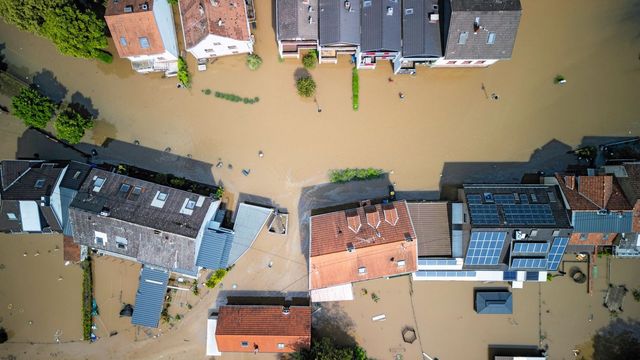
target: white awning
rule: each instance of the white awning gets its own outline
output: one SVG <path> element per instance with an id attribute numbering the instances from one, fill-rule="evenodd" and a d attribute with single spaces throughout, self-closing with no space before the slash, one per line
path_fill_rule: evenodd
<path id="1" fill-rule="evenodd" d="M 217 342 L 215 336 L 217 325 L 217 317 L 212 317 L 207 320 L 207 335 L 206 356 L 218 356 L 222 355 L 218 348 Z"/>
<path id="2" fill-rule="evenodd" d="M 341 285 L 325 288 L 311 290 L 311 296 L 312 302 L 344 301 L 350 301 L 354 299 L 352 287 L 351 283 L 347 284 Z"/>
<path id="3" fill-rule="evenodd" d="M 26 232 L 41 232 L 42 230 L 40 220 L 40 215 L 38 206 L 37 202 L 33 201 L 19 201 L 20 212 L 22 224 L 22 230 Z"/>

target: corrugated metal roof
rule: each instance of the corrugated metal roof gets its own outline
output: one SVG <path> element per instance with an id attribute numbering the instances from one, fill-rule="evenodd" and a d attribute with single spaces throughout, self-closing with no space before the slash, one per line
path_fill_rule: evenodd
<path id="1" fill-rule="evenodd" d="M 510 314 L 513 312 L 512 305 L 512 294 L 507 291 L 477 291 L 476 294 L 475 309 L 478 314 Z"/>
<path id="2" fill-rule="evenodd" d="M 168 271 L 154 269 L 146 266 L 142 268 L 138 290 L 136 296 L 136 300 L 131 324 L 155 328 L 158 327 L 169 277 Z"/>
<path id="3" fill-rule="evenodd" d="M 402 45 L 403 57 L 438 57 L 442 56 L 442 49 L 440 31 L 440 21 L 431 22 L 429 19 L 431 13 L 438 14 L 438 0 L 404 0 L 402 14 L 403 25 L 402 30 Z"/>
<path id="4" fill-rule="evenodd" d="M 401 23 L 402 11 L 399 0 L 368 0 L 363 3 L 361 22 L 361 51 L 377 51 L 381 50 L 394 51 L 401 51 Z"/>
<path id="5" fill-rule="evenodd" d="M 572 211 L 572 221 L 574 229 L 574 232 L 585 233 L 625 233 L 633 231 L 632 230 L 633 211 L 613 212 L 599 214 L 595 211 Z"/>
<path id="6" fill-rule="evenodd" d="M 229 254 L 228 264 L 232 264 L 236 262 L 251 246 L 273 211 L 273 209 L 256 206 L 243 203 L 239 206 L 234 225 L 234 237 Z"/>
<path id="7" fill-rule="evenodd" d="M 345 5 L 346 1 L 340 0 L 319 0 L 319 45 L 350 44 L 358 45 L 360 41 L 360 1 L 348 1 L 350 6 L 348 9 Z"/>
<path id="8" fill-rule="evenodd" d="M 197 258 L 196 265 L 204 268 L 214 270 L 222 268 L 226 268 L 229 264 L 228 260 L 232 244 L 234 240 L 234 235 L 233 233 L 207 229 L 204 234 Z"/>

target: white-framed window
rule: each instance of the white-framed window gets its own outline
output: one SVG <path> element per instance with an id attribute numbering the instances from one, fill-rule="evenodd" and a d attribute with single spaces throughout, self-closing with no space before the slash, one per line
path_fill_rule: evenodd
<path id="1" fill-rule="evenodd" d="M 237 49 L 237 46 L 233 45 L 229 46 L 228 45 L 228 49 L 233 50 L 233 49 Z"/>
<path id="2" fill-rule="evenodd" d="M 283 343 L 278 343 L 277 346 L 278 349 L 283 349 L 285 348 L 285 344 Z"/>
<path id="3" fill-rule="evenodd" d="M 194 210 L 193 209 L 195 208 L 196 202 L 193 200 L 189 200 L 186 205 L 186 209 Z"/>
<path id="4" fill-rule="evenodd" d="M 157 197 L 156 195 L 157 200 L 162 201 L 166 201 L 168 195 L 167 193 L 159 192 L 158 191 Z"/>
<path id="5" fill-rule="evenodd" d="M 94 242 L 96 245 L 105 246 L 107 242 L 107 234 L 102 232 L 96 231 L 94 231 Z"/>
<path id="6" fill-rule="evenodd" d="M 93 188 L 93 192 L 99 192 L 106 181 L 106 178 L 100 177 L 95 177 L 94 180 Z"/>
<path id="7" fill-rule="evenodd" d="M 405 267 L 406 265 L 406 261 L 404 260 L 399 260 L 397 261 L 397 265 L 400 269 L 400 267 Z"/>
<path id="8" fill-rule="evenodd" d="M 494 32 L 489 32 L 487 40 L 487 44 L 495 44 L 496 37 L 496 33 Z"/>
<path id="9" fill-rule="evenodd" d="M 7 216 L 9 220 L 17 220 L 17 217 L 15 213 L 10 213 L 12 212 L 8 213 L 7 212 Z"/>
<path id="10" fill-rule="evenodd" d="M 241 347 L 245 348 L 249 346 L 249 345 L 248 341 L 242 341 L 241 343 Z"/>
<path id="11" fill-rule="evenodd" d="M 150 47 L 149 39 L 146 37 L 139 37 L 139 41 L 141 48 L 145 48 L 145 49 Z"/>
<path id="12" fill-rule="evenodd" d="M 468 32 L 461 32 L 459 35 L 459 37 L 458 44 L 462 45 L 466 44 L 466 42 L 468 38 Z"/>
<path id="13" fill-rule="evenodd" d="M 358 273 L 361 274 L 366 274 L 367 272 L 367 271 L 366 267 L 362 266 L 364 267 L 359 267 L 358 269 Z"/>
<path id="14" fill-rule="evenodd" d="M 126 250 L 128 244 L 128 240 L 126 238 L 118 236 L 115 237 L 116 241 L 116 244 L 117 248 L 121 249 Z"/>

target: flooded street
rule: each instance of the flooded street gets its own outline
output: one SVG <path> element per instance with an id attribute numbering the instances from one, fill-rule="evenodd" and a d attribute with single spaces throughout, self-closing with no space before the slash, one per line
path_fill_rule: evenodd
<path id="1" fill-rule="evenodd" d="M 585 136 L 640 136 L 640 109 L 637 90 L 640 83 L 640 2 L 632 0 L 605 1 L 591 0 L 522 0 L 523 13 L 512 60 L 500 62 L 487 69 L 419 69 L 417 76 L 393 76 L 390 64 L 380 64 L 376 70 L 360 70 L 360 110 L 354 113 L 351 101 L 351 65 L 345 56 L 335 65 L 326 64 L 310 71 L 318 84 L 317 103 L 297 96 L 293 76 L 302 65 L 298 59 L 279 61 L 272 21 L 272 1 L 257 0 L 256 52 L 264 59 L 262 67 L 253 73 L 245 65 L 243 56 L 219 59 L 204 72 L 197 72 L 194 58 L 187 56 L 193 75 L 192 90 L 176 89 L 177 79 L 135 74 L 128 60 L 116 59 L 110 65 L 62 56 L 47 41 L 0 22 L 0 45 L 10 72 L 33 80 L 48 95 L 81 103 L 98 116 L 96 126 L 83 140 L 100 145 L 109 137 L 161 150 L 170 147 L 172 152 L 216 165 L 220 158 L 225 166 L 213 169 L 213 176 L 231 195 L 250 194 L 268 198 L 291 213 L 288 237 L 261 236 L 237 265 L 227 282 L 239 283 L 239 289 L 306 290 L 306 258 L 300 246 L 297 205 L 303 188 L 327 182 L 328 169 L 371 166 L 394 171 L 389 177 L 399 190 L 437 190 L 445 164 L 461 162 L 526 162 L 537 149 L 554 140 L 566 144 L 564 150 L 579 145 Z M 205 314 L 207 306 L 203 301 L 183 322 L 183 330 L 165 335 L 160 348 L 157 338 L 125 346 L 124 337 L 104 341 L 88 349 L 86 344 L 64 344 L 65 358 L 121 358 L 125 350 L 131 358 L 157 358 L 157 351 L 171 349 L 170 358 L 203 358 L 204 322 L 194 314 Z M 72 329 L 64 330 L 65 338 L 80 338 L 80 293 L 72 296 L 56 289 L 42 287 L 42 293 L 52 297 L 46 308 L 55 310 L 58 303 Z M 7 318 L 7 302 L 26 302 L 28 279 L 41 273 L 25 265 L 25 278 L 11 280 L 0 297 L 0 313 L 8 327 L 14 320 Z M 13 158 L 24 126 L 5 116 L 0 118 L 0 157 Z M 445 323 L 446 314 L 427 309 L 417 311 L 425 347 L 445 341 L 428 337 L 436 330 L 429 322 Z M 524 327 L 533 324 L 529 332 L 517 332 L 513 339 L 488 338 L 481 341 L 536 342 L 538 309 L 524 313 L 517 321 Z M 468 292 L 470 285 L 421 284 L 415 298 L 428 298 L 430 293 Z M 234 103 L 203 94 L 202 89 L 260 98 L 257 104 Z M 563 340 L 557 359 L 567 355 L 568 346 L 587 341 L 593 329 L 584 329 Z M 14 244 L 26 237 L 0 235 L 0 256 L 23 251 Z M 115 300 L 104 307 L 116 310 L 120 301 L 119 289 L 109 287 L 99 296 Z M 30 358 L 48 358 L 50 347 L 30 346 Z M 392 344 L 368 344 L 376 357 L 384 358 Z M 53 342 L 54 321 L 36 339 L 43 342 Z M 561 282 L 555 282 L 547 295 L 556 302 L 568 295 L 555 287 Z M 80 268 L 69 268 L 63 284 L 77 276 L 76 289 L 80 289 Z M 278 272 L 288 276 L 274 279 L 266 265 L 273 259 Z M 446 359 L 455 358 L 458 348 L 436 351 Z M 25 308 L 42 323 L 53 316 Z M 560 73 L 568 80 L 565 85 L 554 85 L 553 78 Z M 11 285 L 21 293 L 19 300 L 9 300 Z M 522 304 L 537 306 L 537 299 L 523 296 Z M 499 334 L 507 336 L 511 327 L 506 320 Z M 22 350 L 16 343 L 0 356 Z M 124 328 L 127 320 L 119 321 L 106 327 Z M 469 359 L 481 358 L 485 352 L 470 354 Z M 30 337 L 26 334 L 15 334 L 16 341 Z M 7 97 L 0 97 L 0 106 L 9 104 Z M 60 260 L 46 270 L 63 267 Z M 537 293 L 537 287 L 530 286 L 525 293 Z M 402 321 L 417 315 L 402 313 Z M 250 176 L 242 176 L 241 169 L 250 169 Z M 401 298 L 401 306 L 407 306 L 409 299 Z M 458 299 L 468 306 L 471 298 Z M 9 273 L 7 269 L 0 271 L 2 279 Z M 561 331 L 550 329 L 550 338 Z M 444 296 L 435 303 L 448 303 Z M 135 270 L 129 270 L 126 276 L 135 276 Z M 494 92 L 500 100 L 488 98 Z M 550 327 L 557 320 L 548 318 Z M 1 260 L 6 264 L 18 260 Z"/>

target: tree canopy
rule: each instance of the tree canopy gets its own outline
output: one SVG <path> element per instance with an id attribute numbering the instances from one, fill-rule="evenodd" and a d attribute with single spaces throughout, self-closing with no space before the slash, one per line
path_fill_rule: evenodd
<path id="1" fill-rule="evenodd" d="M 255 54 L 250 54 L 247 56 L 246 63 L 247 65 L 250 70 L 256 70 L 261 66 L 263 61 L 259 55 Z"/>
<path id="2" fill-rule="evenodd" d="M 304 76 L 297 80 L 296 84 L 297 90 L 299 95 L 305 97 L 310 97 L 314 95 L 315 93 L 316 88 L 316 84 L 312 77 L 308 76 Z"/>
<path id="3" fill-rule="evenodd" d="M 70 143 L 71 144 L 76 144 L 80 142 L 85 133 L 85 130 L 93 128 L 93 121 L 84 117 L 78 113 L 70 109 L 68 109 L 60 114 L 55 121 L 54 125 L 57 137 Z"/>
<path id="4" fill-rule="evenodd" d="M 22 89 L 20 93 L 12 98 L 13 113 L 25 123 L 25 125 L 41 129 L 46 127 L 47 123 L 53 116 L 55 109 L 54 103 L 48 98 L 42 95 L 34 89 L 26 87 Z"/>
<path id="5" fill-rule="evenodd" d="M 316 66 L 318 61 L 317 52 L 318 51 L 312 50 L 310 52 L 303 56 L 302 60 L 303 66 L 307 69 L 314 69 Z"/>
<path id="6" fill-rule="evenodd" d="M 302 350 L 296 353 L 292 354 L 291 358 L 294 360 L 367 360 L 368 358 L 365 350 L 361 347 L 357 345 L 350 347 L 343 347 L 337 346 L 330 338 L 323 338 L 312 342 L 312 346 L 310 350 Z"/>
<path id="7" fill-rule="evenodd" d="M 69 1 L 65 0 L 0 0 L 0 14 L 6 22 L 14 25 L 23 30 L 35 33 L 40 35 L 40 28 L 44 21 L 44 17 L 50 9 L 62 6 Z"/>
<path id="8" fill-rule="evenodd" d="M 96 58 L 103 48 L 107 47 L 107 40 L 105 34 L 105 23 L 102 19 L 98 19 L 94 13 L 87 11 L 82 11 L 72 6 L 66 6 L 61 8 L 57 8 L 50 11 L 45 15 L 41 32 L 53 42 L 63 54 L 84 58 Z"/>

